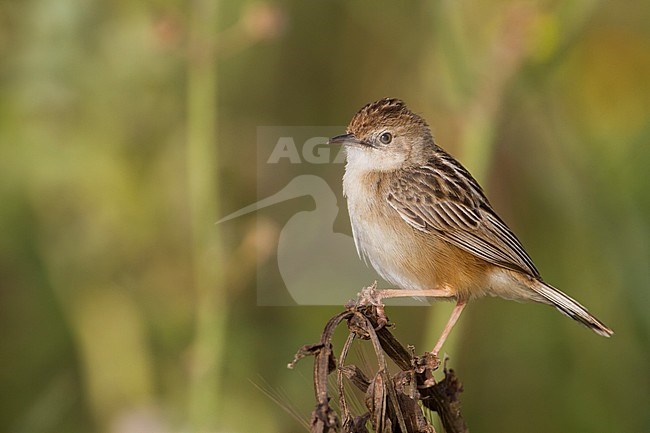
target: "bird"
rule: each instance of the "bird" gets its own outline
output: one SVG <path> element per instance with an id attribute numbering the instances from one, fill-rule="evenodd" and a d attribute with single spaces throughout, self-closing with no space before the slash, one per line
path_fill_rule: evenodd
<path id="1" fill-rule="evenodd" d="M 397 288 L 373 289 L 370 301 L 380 306 L 382 299 L 404 296 L 429 297 L 456 301 L 456 305 L 431 353 L 437 355 L 468 302 L 486 295 L 521 301 L 532 301 L 553 306 L 561 312 L 602 336 L 609 337 L 614 332 L 575 300 L 544 281 L 522 244 L 493 208 L 480 185 L 463 165 L 435 142 L 428 124 L 421 116 L 411 111 L 401 99 L 385 98 L 363 106 L 353 117 L 344 134 L 331 138 L 329 144 L 344 146 L 346 154 L 343 190 L 347 203 L 357 253 L 373 266 L 376 272 Z"/>

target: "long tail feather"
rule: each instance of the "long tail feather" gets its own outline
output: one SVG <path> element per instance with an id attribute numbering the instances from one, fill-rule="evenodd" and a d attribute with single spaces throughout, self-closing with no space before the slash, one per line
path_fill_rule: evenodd
<path id="1" fill-rule="evenodd" d="M 612 330 L 595 317 L 584 307 L 579 303 L 557 289 L 541 281 L 536 281 L 532 288 L 538 294 L 564 314 L 591 329 L 596 333 L 605 337 L 609 337 L 613 334 Z"/>

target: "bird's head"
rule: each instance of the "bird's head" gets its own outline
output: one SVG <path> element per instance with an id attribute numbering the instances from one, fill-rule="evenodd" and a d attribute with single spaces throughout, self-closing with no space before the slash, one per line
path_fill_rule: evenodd
<path id="1" fill-rule="evenodd" d="M 329 143 L 345 145 L 347 153 L 348 167 L 372 171 L 390 171 L 420 164 L 424 164 L 434 148 L 434 142 L 428 125 L 420 116 L 409 110 L 402 100 L 391 98 L 386 98 L 366 105 L 355 114 L 346 130 L 346 134 L 332 138 Z"/>

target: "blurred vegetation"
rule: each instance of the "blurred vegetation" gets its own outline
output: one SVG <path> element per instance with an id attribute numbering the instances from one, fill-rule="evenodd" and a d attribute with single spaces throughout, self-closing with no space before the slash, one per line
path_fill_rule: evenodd
<path id="1" fill-rule="evenodd" d="M 256 267 L 260 255 L 271 264 L 280 222 L 253 216 L 238 219 L 225 232 L 213 223 L 219 216 L 256 201 L 256 176 L 274 177 L 255 169 L 257 125 L 344 125 L 361 105 L 383 96 L 399 96 L 429 120 L 439 143 L 461 159 L 485 186 L 494 205 L 519 235 L 547 280 L 582 301 L 617 332 L 610 341 L 595 336 L 546 307 L 491 300 L 479 300 L 469 307 L 447 351 L 465 386 L 464 415 L 474 432 L 525 431 L 650 432 L 650 32 L 649 2 L 555 1 L 441 1 L 403 5 L 396 2 L 262 2 L 25 0 L 0 2 L 0 292 L 0 432 L 298 432 L 303 428 L 255 386 L 260 383 L 307 416 L 313 404 L 309 361 L 288 372 L 284 367 L 301 344 L 314 342 L 334 307 L 256 307 Z M 426 308 L 395 308 L 388 311 L 401 339 L 427 349 L 446 317 L 447 304 Z M 344 211 L 335 228 L 350 234 Z M 331 179 L 341 178 L 342 166 L 331 166 Z"/>

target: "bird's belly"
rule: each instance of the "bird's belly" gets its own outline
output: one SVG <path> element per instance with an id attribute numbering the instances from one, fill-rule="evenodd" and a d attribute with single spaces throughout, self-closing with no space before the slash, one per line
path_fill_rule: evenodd
<path id="1" fill-rule="evenodd" d="M 431 234 L 416 230 L 397 217 L 397 219 L 370 219 L 360 220 L 352 218 L 353 231 L 360 254 L 366 257 L 373 267 L 384 279 L 400 288 L 417 290 L 432 289 L 443 289 L 451 291 L 455 297 L 468 299 L 484 295 L 488 287 L 485 280 L 487 268 L 487 263 Z"/>
<path id="2" fill-rule="evenodd" d="M 384 279 L 400 288 L 417 290 L 435 288 L 438 283 L 436 276 L 436 265 L 431 257 L 426 257 L 426 252 L 418 249 L 418 242 L 411 228 L 404 223 L 402 227 L 396 227 L 392 224 L 386 222 L 370 221 L 353 222 L 353 230 L 359 251 Z"/>
<path id="3" fill-rule="evenodd" d="M 408 240 L 401 236 L 393 230 L 381 227 L 376 224 L 368 223 L 361 227 L 357 226 L 354 231 L 359 251 L 384 279 L 400 288 L 407 289 L 425 289 L 436 285 L 435 281 L 424 281 L 423 276 L 413 272 L 410 265 L 412 258 L 407 246 Z"/>

